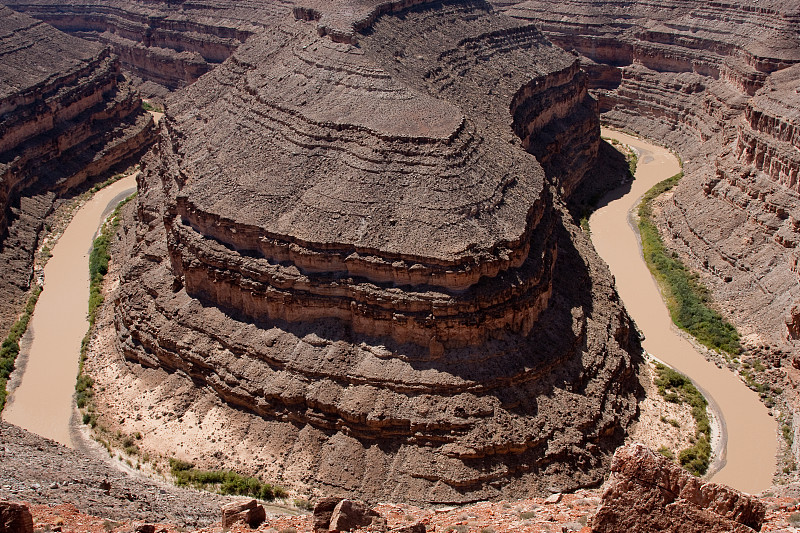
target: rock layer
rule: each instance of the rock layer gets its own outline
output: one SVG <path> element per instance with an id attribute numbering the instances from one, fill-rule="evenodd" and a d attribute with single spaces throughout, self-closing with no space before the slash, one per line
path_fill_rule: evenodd
<path id="1" fill-rule="evenodd" d="M 290 15 L 291 7 L 277 2 L 273 3 L 239 1 L 179 2 L 122 1 L 52 2 L 45 0 L 9 0 L 3 2 L 8 6 L 44 21 L 67 33 L 108 46 L 120 59 L 126 70 L 141 79 L 171 90 L 191 84 L 203 74 L 226 59 L 248 37 L 275 17 Z M 142 89 L 159 91 L 155 86 L 149 85 Z"/>
<path id="2" fill-rule="evenodd" d="M 6 302 L 15 300 L 30 284 L 32 254 L 42 222 L 56 196 L 142 151 L 154 137 L 151 118 L 140 107 L 141 102 L 121 74 L 118 60 L 105 48 L 64 34 L 42 22 L 0 6 L 0 157 L 0 254 L 9 266 L 0 277 L 0 288 Z"/>
<path id="3" fill-rule="evenodd" d="M 308 483 L 334 493 L 427 502 L 457 502 L 598 483 L 611 452 L 636 414 L 638 340 L 612 286 L 612 280 L 565 209 L 561 198 L 579 185 L 597 153 L 599 129 L 593 105 L 574 57 L 550 45 L 535 28 L 496 14 L 485 3 L 424 4 L 398 12 L 375 2 L 365 27 L 361 11 L 342 21 L 340 12 L 297 11 L 298 17 L 248 39 L 228 60 L 169 101 L 161 139 L 142 169 L 136 228 L 124 237 L 130 260 L 124 267 L 116 317 L 122 350 L 131 361 L 186 374 L 231 404 L 268 420 L 275 432 L 264 441 L 286 483 Z M 319 22 L 338 19 L 343 32 L 320 31 Z M 299 462 L 304 472 L 284 467 Z"/>
<path id="4" fill-rule="evenodd" d="M 579 54 L 605 121 L 660 139 L 681 153 L 685 176 L 660 214 L 663 234 L 693 267 L 702 272 L 722 312 L 737 324 L 747 348 L 776 366 L 800 349 L 792 332 L 792 306 L 800 300 L 800 279 L 797 274 L 798 210 L 798 169 L 800 165 L 800 143 L 797 138 L 800 43 L 796 31 L 800 13 L 797 3 L 777 0 L 755 4 L 744 1 L 704 4 L 677 0 L 657 3 L 641 0 L 627 4 L 623 18 L 618 3 L 602 1 L 584 2 L 568 0 L 556 3 L 532 0 L 495 3 L 508 14 L 537 24 L 555 44 Z"/>

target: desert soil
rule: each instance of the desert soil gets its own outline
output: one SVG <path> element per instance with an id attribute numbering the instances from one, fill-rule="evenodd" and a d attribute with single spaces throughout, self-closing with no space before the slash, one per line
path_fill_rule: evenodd
<path id="1" fill-rule="evenodd" d="M 777 424 L 757 395 L 732 373 L 709 362 L 673 325 L 656 284 L 643 259 L 631 212 L 645 192 L 655 184 L 679 172 L 680 166 L 676 158 L 666 149 L 622 133 L 604 129 L 602 134 L 620 141 L 636 150 L 639 159 L 635 177 L 629 191 L 622 198 L 618 191 L 609 193 L 600 203 L 603 207 L 595 212 L 590 220 L 593 242 L 599 254 L 608 264 L 615 278 L 618 291 L 627 309 L 645 336 L 643 344 L 645 350 L 691 378 L 707 398 L 727 438 L 720 439 L 716 469 L 711 472 L 709 479 L 754 494 L 770 488 L 776 467 L 777 439 Z"/>

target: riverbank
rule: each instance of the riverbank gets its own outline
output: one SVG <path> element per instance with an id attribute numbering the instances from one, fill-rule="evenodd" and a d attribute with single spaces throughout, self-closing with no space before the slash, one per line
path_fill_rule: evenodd
<path id="1" fill-rule="evenodd" d="M 727 438 L 719 441 L 722 448 L 717 458 L 717 470 L 709 475 L 710 479 L 749 493 L 758 493 L 769 488 L 776 468 L 777 438 L 777 424 L 757 395 L 732 373 L 709 362 L 673 325 L 658 288 L 642 257 L 640 243 L 631 212 L 645 192 L 655 184 L 680 172 L 680 163 L 668 150 L 623 133 L 604 129 L 602 134 L 634 148 L 638 153 L 638 163 L 634 182 L 625 186 L 625 194 L 614 190 L 601 200 L 599 209 L 590 217 L 593 244 L 615 277 L 618 291 L 627 309 L 645 336 L 643 343 L 645 350 L 679 371 L 689 376 L 712 404 L 717 406 L 718 427 L 727 429 Z"/>
<path id="2" fill-rule="evenodd" d="M 88 257 L 92 241 L 102 221 L 110 209 L 123 198 L 136 190 L 136 174 L 134 173 L 98 191 L 75 214 L 69 225 L 53 247 L 43 273 L 44 287 L 22 343 L 21 362 L 11 381 L 17 386 L 11 390 L 3 414 L 3 420 L 70 447 L 72 443 L 70 429 L 73 411 L 73 396 L 79 361 L 81 341 L 88 327 L 86 315 L 89 284 Z"/>

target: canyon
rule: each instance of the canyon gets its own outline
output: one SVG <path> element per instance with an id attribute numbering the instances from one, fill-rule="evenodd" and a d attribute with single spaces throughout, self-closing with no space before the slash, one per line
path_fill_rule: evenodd
<path id="1" fill-rule="evenodd" d="M 45 218 L 61 197 L 82 184 L 141 154 L 154 139 L 154 129 L 150 117 L 141 108 L 141 101 L 133 88 L 123 77 L 118 59 L 106 48 L 63 33 L 31 17 L 0 7 L 0 38 L 2 58 L 0 62 L 0 223 L 0 256 L 5 266 L 0 276 L 0 329 L 5 333 L 13 322 L 31 284 L 33 256 Z"/>
<path id="2" fill-rule="evenodd" d="M 84 53 L 69 64 L 46 65 L 54 73 L 85 65 L 82 75 L 98 80 L 89 99 L 75 107 L 57 100 L 50 108 L 83 109 L 64 123 L 113 129 L 116 149 L 101 149 L 78 169 L 38 182 L 13 180 L 48 172 L 25 170 L 5 179 L 9 221 L 3 248 L 30 258 L 43 217 L 66 191 L 149 145 L 156 133 L 130 84 L 167 106 L 153 150 L 142 160 L 138 200 L 127 210 L 115 257 L 120 262 L 106 353 L 90 355 L 87 368 L 96 370 L 98 405 L 130 387 L 137 392 L 125 417 L 105 413 L 108 426 L 144 434 L 143 447 L 218 467 L 235 467 L 302 491 L 429 504 L 517 497 L 598 485 L 638 413 L 641 346 L 635 326 L 624 310 L 610 274 L 574 220 L 579 206 L 624 176 L 624 161 L 599 139 L 599 120 L 660 140 L 681 155 L 685 176 L 674 193 L 660 201 L 659 224 L 668 245 L 698 272 L 720 310 L 742 332 L 743 359 L 768 366 L 760 379 L 772 380 L 782 420 L 798 435 L 800 304 L 797 264 L 800 78 L 799 7 L 784 1 L 630 3 L 561 1 L 427 2 L 160 2 L 7 0 L 3 3 L 70 33 L 71 37 L 8 10 L 6 20 L 77 43 L 63 48 Z M 242 449 L 190 444 L 158 434 L 165 421 L 148 413 L 145 397 L 171 403 L 170 428 L 175 435 L 188 435 L 223 408 L 231 410 Z M 39 125 L 8 124 L 9 153 L 47 153 Z M 33 110 L 3 114 L 3 120 L 51 121 Z M 19 295 L 30 285 L 30 262 L 16 266 Z M 23 245 L 14 232 L 22 221 L 33 227 Z M 66 134 L 83 150 L 92 132 Z M 8 44 L 25 32 L 9 29 Z M 48 168 L 71 169 L 57 158 Z M 51 86 L 72 84 L 68 75 Z"/>
<path id="3" fill-rule="evenodd" d="M 492 13 L 486 3 L 426 5 L 374 19 L 366 33 L 345 38 L 301 17 L 247 40 L 227 61 L 169 100 L 158 146 L 143 161 L 135 223 L 125 235 L 116 317 L 119 347 L 128 361 L 189 378 L 230 404 L 263 420 L 271 437 L 259 440 L 260 476 L 280 476 L 283 483 L 368 498 L 455 503 L 544 490 L 549 485 L 572 487 L 595 484 L 636 413 L 638 339 L 601 264 L 557 195 L 572 192 L 590 170 L 599 146 L 598 117 L 575 58 L 547 43 L 535 28 Z M 525 149 L 553 153 L 540 164 Z M 476 61 L 490 53 L 492 62 Z"/>

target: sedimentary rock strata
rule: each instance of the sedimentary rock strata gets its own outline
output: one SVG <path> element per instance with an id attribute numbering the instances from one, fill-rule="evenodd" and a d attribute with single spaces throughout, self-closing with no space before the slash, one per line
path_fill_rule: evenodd
<path id="1" fill-rule="evenodd" d="M 796 250 L 799 220 L 797 174 L 800 163 L 800 143 L 797 138 L 800 43 L 796 30 L 800 17 L 796 1 L 704 3 L 636 1 L 622 8 L 614 2 L 532 1 L 495 3 L 508 14 L 536 24 L 553 42 L 580 55 L 605 121 L 662 140 L 681 153 L 686 175 L 672 197 L 665 203 L 661 220 L 665 235 L 694 268 L 703 271 L 722 311 L 734 321 L 744 335 L 745 346 L 776 365 L 797 353 L 796 316 L 790 311 L 800 297 Z"/>
<path id="2" fill-rule="evenodd" d="M 127 71 L 144 81 L 151 82 L 142 89 L 161 94 L 160 87 L 172 90 L 192 83 L 203 74 L 226 59 L 244 40 L 279 14 L 285 15 L 291 11 L 291 6 L 278 2 L 216 1 L 206 2 L 94 1 L 65 3 L 37 0 L 10 0 L 2 2 L 18 11 L 24 12 L 48 23 L 65 32 L 106 45 L 118 56 Z"/>
<path id="3" fill-rule="evenodd" d="M 187 375 L 231 404 L 267 421 L 271 429 L 263 444 L 285 483 L 312 485 L 334 493 L 427 502 L 458 502 L 598 483 L 607 460 L 636 413 L 638 341 L 607 273 L 563 206 L 563 197 L 580 185 L 597 154 L 599 129 L 594 106 L 575 58 L 548 43 L 534 27 L 499 15 L 480 2 L 387 7 L 376 2 L 342 20 L 342 6 L 309 6 L 243 43 L 229 59 L 169 101 L 158 147 L 145 161 L 137 209 L 138 224 L 124 235 L 129 261 L 124 265 L 116 318 L 121 348 L 130 361 Z"/>
<path id="4" fill-rule="evenodd" d="M 6 303 L 25 290 L 30 282 L 32 253 L 43 218 L 51 207 L 56 194 L 62 193 L 141 151 L 153 138 L 152 120 L 141 108 L 140 100 L 122 77 L 118 60 L 102 47 L 62 33 L 42 22 L 0 6 L 0 173 L 0 254 L 9 267 L 0 278 L 0 289 Z"/>

